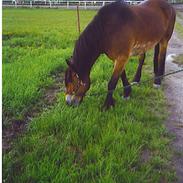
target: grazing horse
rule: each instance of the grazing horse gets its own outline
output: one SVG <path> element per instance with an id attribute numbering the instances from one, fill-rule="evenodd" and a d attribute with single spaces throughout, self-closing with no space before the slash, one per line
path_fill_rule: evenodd
<path id="1" fill-rule="evenodd" d="M 175 18 L 176 16 L 175 11 L 171 5 L 165 0 L 147 0 L 140 4 L 131 6 L 119 1 L 112 3 L 101 8 L 97 14 L 81 34 L 75 45 L 72 58 L 68 61 L 67 60 L 68 67 L 65 73 L 66 97 L 66 103 L 70 105 L 78 105 L 83 99 L 90 86 L 90 72 L 93 65 L 100 54 L 105 53 L 114 63 L 114 67 L 111 79 L 108 84 L 108 91 L 103 108 L 107 109 L 111 106 L 114 106 L 115 102 L 113 98 L 113 91 L 114 91 L 118 81 L 121 77 L 124 86 L 129 85 L 125 71 L 125 66 L 130 56 L 135 55 L 140 55 L 140 63 L 134 81 L 137 82 L 140 80 L 141 71 L 145 56 L 145 52 L 150 49 L 155 47 L 154 62 L 154 70 L 155 76 L 159 76 L 163 75 L 165 68 L 165 61 L 167 46 L 169 40 L 172 34 L 175 22 Z M 124 96 L 127 97 L 131 94 L 131 87 L 126 87 L 124 90 Z M 161 83 L 161 79 L 155 79 L 153 84 L 160 85 Z"/>

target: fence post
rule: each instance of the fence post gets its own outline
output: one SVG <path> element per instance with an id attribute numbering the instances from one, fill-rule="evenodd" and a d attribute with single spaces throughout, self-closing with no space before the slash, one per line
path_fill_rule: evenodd
<path id="1" fill-rule="evenodd" d="M 17 1 L 15 0 L 15 6 L 17 9 Z"/>
<path id="2" fill-rule="evenodd" d="M 86 9 L 87 8 L 86 4 L 86 0 L 84 3 L 84 8 Z"/>
<path id="3" fill-rule="evenodd" d="M 67 9 L 69 9 L 69 1 L 67 1 Z"/>
<path id="4" fill-rule="evenodd" d="M 103 1 L 103 6 L 105 6 L 105 1 Z"/>
<path id="5" fill-rule="evenodd" d="M 80 21 L 79 10 L 79 6 L 77 4 L 77 21 L 79 36 L 80 34 Z"/>
<path id="6" fill-rule="evenodd" d="M 49 1 L 50 3 L 50 9 L 52 5 L 51 2 L 51 1 Z"/>
<path id="7" fill-rule="evenodd" d="M 30 1 L 30 8 L 32 8 L 32 1 Z"/>

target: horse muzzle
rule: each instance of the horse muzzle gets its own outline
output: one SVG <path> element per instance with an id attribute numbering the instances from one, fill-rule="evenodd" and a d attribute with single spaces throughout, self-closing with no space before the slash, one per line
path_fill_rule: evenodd
<path id="1" fill-rule="evenodd" d="M 67 106 L 68 105 L 72 105 L 72 95 L 66 94 L 65 98 Z"/>
<path id="2" fill-rule="evenodd" d="M 82 99 L 82 97 L 73 95 L 66 94 L 65 101 L 66 99 L 66 104 L 72 106 L 70 105 L 77 106 L 81 103 Z"/>

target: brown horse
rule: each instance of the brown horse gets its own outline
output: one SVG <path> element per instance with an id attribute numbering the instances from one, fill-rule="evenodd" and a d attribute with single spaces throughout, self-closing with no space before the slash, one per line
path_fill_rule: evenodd
<path id="1" fill-rule="evenodd" d="M 126 4 L 123 2 L 115 2 L 101 8 L 98 13 L 81 34 L 75 45 L 73 56 L 68 63 L 68 67 L 65 74 L 66 96 L 66 103 L 72 105 L 76 105 L 80 103 L 88 90 L 90 86 L 90 72 L 93 65 L 100 54 L 105 53 L 114 63 L 114 67 L 112 76 L 108 84 L 108 91 L 104 106 L 106 109 L 115 104 L 113 97 L 113 92 L 120 77 L 121 78 L 124 86 L 129 85 L 125 71 L 125 66 L 130 56 L 135 55 L 140 55 L 140 63 L 134 81 L 139 82 L 141 73 L 142 66 L 144 61 L 146 51 L 154 47 L 155 47 L 154 62 L 154 70 L 155 76 L 159 76 L 163 75 L 165 68 L 165 61 L 167 46 L 169 40 L 172 34 L 175 22 L 175 12 L 171 5 L 165 0 L 149 0 L 137 5 L 131 6 Z M 124 96 L 128 97 L 131 91 L 131 87 L 127 87 L 124 91 Z M 155 79 L 154 84 L 159 85 L 161 84 L 161 79 Z"/>

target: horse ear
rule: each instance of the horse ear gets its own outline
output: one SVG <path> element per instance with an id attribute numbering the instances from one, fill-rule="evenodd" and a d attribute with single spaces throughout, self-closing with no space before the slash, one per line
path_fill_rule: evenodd
<path id="1" fill-rule="evenodd" d="M 77 70 L 73 64 L 70 60 L 71 59 L 67 60 L 66 61 L 66 62 L 69 67 L 70 68 L 75 72 L 77 73 Z"/>
<path id="2" fill-rule="evenodd" d="M 66 59 L 66 62 L 68 66 L 70 66 L 70 62 L 69 59 Z"/>
<path id="3" fill-rule="evenodd" d="M 68 58 L 67 57 L 66 62 L 69 67 L 72 67 L 73 66 L 72 61 L 72 57 Z"/>

